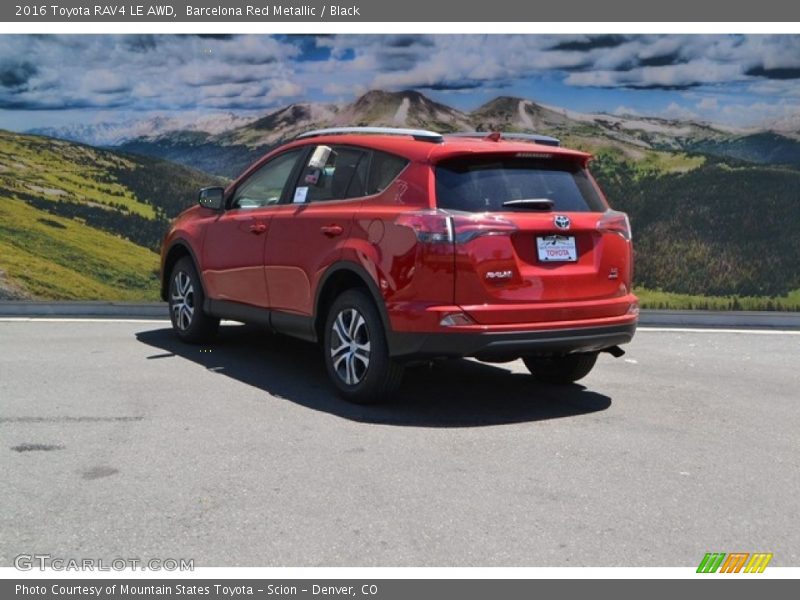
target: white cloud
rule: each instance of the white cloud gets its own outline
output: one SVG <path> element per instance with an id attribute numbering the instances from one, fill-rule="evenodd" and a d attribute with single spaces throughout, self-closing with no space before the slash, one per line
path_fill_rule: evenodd
<path id="1" fill-rule="evenodd" d="M 699 120 L 700 117 L 698 113 L 684 106 L 679 105 L 675 102 L 671 102 L 661 113 L 665 118 L 680 120 Z"/>
<path id="2" fill-rule="evenodd" d="M 203 100 L 209 99 L 208 106 L 218 105 L 222 97 L 234 98 L 238 95 L 260 101 L 262 108 L 279 98 L 305 93 L 302 86 L 285 75 L 300 51 L 296 46 L 267 36 L 245 36 L 233 39 L 205 38 L 194 36 L 109 36 L 0 36 L 0 106 L 63 109 L 82 107 L 125 106 L 133 110 L 145 111 L 150 109 L 177 110 L 206 105 Z M 9 70 L 11 64 L 27 63 L 33 68 Z M 253 94 L 253 82 L 264 85 L 262 94 Z M 25 79 L 15 86 L 2 85 L 10 79 Z"/>
<path id="3" fill-rule="evenodd" d="M 796 102 L 800 94 L 800 35 L 643 35 L 639 36 L 541 35 L 345 35 L 305 38 L 258 35 L 211 37 L 161 35 L 51 36 L 4 35 L 0 37 L 0 109 L 65 109 L 116 107 L 132 112 L 234 109 L 266 110 L 294 100 L 349 100 L 370 88 L 438 90 L 461 94 L 493 93 L 505 86 L 549 78 L 575 88 L 693 89 L 701 92 L 698 97 L 677 99 L 669 114 L 689 113 L 704 118 L 735 118 L 724 109 L 762 97 L 775 104 Z M 314 56 L 304 56 L 305 49 L 316 46 Z M 319 50 L 330 50 L 330 57 L 320 56 Z M 736 85 L 736 94 L 726 97 Z M 768 114 L 766 106 L 757 113 Z M 785 113 L 771 109 L 779 117 Z"/>
<path id="4" fill-rule="evenodd" d="M 700 111 L 717 111 L 719 108 L 719 100 L 715 97 L 705 97 L 696 104 L 696 108 Z"/>
<path id="5" fill-rule="evenodd" d="M 596 70 L 571 73 L 565 80 L 568 85 L 581 86 L 679 89 L 702 85 L 742 80 L 743 76 L 741 65 L 716 63 L 703 58 L 690 63 L 648 67 L 639 67 L 624 71 L 610 70 Z"/>

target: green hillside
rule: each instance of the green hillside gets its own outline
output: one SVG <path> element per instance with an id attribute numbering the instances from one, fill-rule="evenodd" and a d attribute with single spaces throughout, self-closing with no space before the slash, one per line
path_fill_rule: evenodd
<path id="1" fill-rule="evenodd" d="M 111 173 L 118 170 L 135 168 L 135 164 L 122 156 L 65 141 L 49 138 L 0 132 L 0 177 L 5 190 L 41 198 L 53 202 L 70 200 L 93 206 L 105 207 L 151 219 L 155 217 L 154 207 L 138 200 L 132 191 L 119 184 Z"/>
<path id="2" fill-rule="evenodd" d="M 158 295 L 158 256 L 153 252 L 120 237 L 95 229 L 77 221 L 44 213 L 22 201 L 2 196 L 0 200 L 0 274 L 0 299 L 25 298 L 72 300 L 86 299 L 121 300 L 156 300 Z"/>
<path id="3" fill-rule="evenodd" d="M 753 134 L 716 140 L 712 139 L 701 140 L 687 144 L 687 147 L 694 151 L 709 154 L 763 164 L 787 164 L 795 166 L 800 165 L 800 140 L 773 132 L 760 132 Z"/>
<path id="4" fill-rule="evenodd" d="M 800 171 L 787 167 L 724 162 L 717 159 L 708 159 L 698 167 L 678 173 L 646 168 L 647 163 L 632 163 L 607 154 L 600 156 L 593 166 L 594 173 L 613 205 L 629 214 L 633 226 L 636 254 L 636 283 L 646 288 L 686 295 L 760 297 L 780 297 L 800 288 L 800 238 L 792 229 L 800 221 Z"/>
<path id="5" fill-rule="evenodd" d="M 203 141 L 207 136 L 201 134 L 195 139 L 186 139 L 189 137 L 182 135 L 166 140 L 132 140 L 120 146 L 121 150 L 138 155 L 151 156 L 195 169 L 218 176 L 232 179 L 239 175 L 247 167 L 272 149 L 272 145 L 250 147 L 243 144 L 221 145 L 216 143 Z"/>
<path id="6" fill-rule="evenodd" d="M 197 188 L 214 180 L 206 175 L 156 159 L 120 154 L 60 140 L 0 131 L 0 298 L 139 300 L 157 298 L 158 247 L 171 217 L 193 202 Z"/>

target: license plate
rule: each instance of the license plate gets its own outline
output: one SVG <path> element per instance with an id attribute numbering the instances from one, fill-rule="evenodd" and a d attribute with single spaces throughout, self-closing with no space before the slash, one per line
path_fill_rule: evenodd
<path id="1" fill-rule="evenodd" d="M 537 237 L 537 248 L 539 260 L 543 262 L 577 262 L 577 253 L 575 240 L 575 236 L 568 236 L 550 235 L 552 236 Z"/>

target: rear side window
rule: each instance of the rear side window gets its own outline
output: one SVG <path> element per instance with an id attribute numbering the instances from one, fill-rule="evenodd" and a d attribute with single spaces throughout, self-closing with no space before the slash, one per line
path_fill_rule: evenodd
<path id="1" fill-rule="evenodd" d="M 403 158 L 379 151 L 373 151 L 373 153 L 367 190 L 367 195 L 371 195 L 379 193 L 383 191 L 389 186 L 405 167 L 409 161 Z"/>
<path id="2" fill-rule="evenodd" d="M 472 157 L 445 160 L 436 166 L 436 190 L 438 207 L 469 212 L 506 211 L 515 209 L 502 204 L 509 201 L 528 199 L 551 200 L 553 211 L 566 212 L 601 212 L 605 210 L 605 205 L 593 185 L 585 168 L 575 161 L 565 160 L 518 157 Z"/>
<path id="3" fill-rule="evenodd" d="M 310 202 L 364 197 L 369 159 L 367 151 L 349 147 L 320 145 L 314 148 L 304 169 L 294 195 L 294 202 Z"/>

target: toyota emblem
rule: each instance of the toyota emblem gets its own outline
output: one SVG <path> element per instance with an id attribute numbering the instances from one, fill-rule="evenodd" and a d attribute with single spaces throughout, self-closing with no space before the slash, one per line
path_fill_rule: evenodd
<path id="1" fill-rule="evenodd" d="M 556 215 L 554 218 L 554 223 L 557 228 L 564 230 L 569 229 L 571 223 L 569 218 L 564 215 Z"/>

